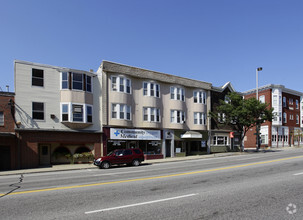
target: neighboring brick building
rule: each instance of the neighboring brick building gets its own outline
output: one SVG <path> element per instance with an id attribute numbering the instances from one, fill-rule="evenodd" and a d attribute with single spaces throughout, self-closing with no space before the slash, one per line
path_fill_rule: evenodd
<path id="1" fill-rule="evenodd" d="M 218 124 L 212 117 L 211 122 L 210 141 L 211 151 L 212 152 L 217 152 L 228 151 L 239 150 L 240 148 L 240 134 L 235 131 L 229 126 L 225 126 L 221 124 Z M 225 86 L 219 87 L 212 87 L 211 96 L 211 111 L 215 111 L 218 105 L 220 105 L 220 100 L 225 101 L 228 94 L 232 92 L 236 92 L 230 82 L 229 82 L 224 85 Z M 233 135 L 229 134 L 233 131 Z"/>
<path id="2" fill-rule="evenodd" d="M 17 140 L 15 135 L 14 106 L 14 93 L 10 92 L 0 92 L 0 170 L 4 170 L 15 169 L 18 167 L 17 146 Z"/>
<path id="3" fill-rule="evenodd" d="M 300 120 L 302 114 L 302 110 L 301 106 L 303 93 L 286 88 L 282 85 L 275 85 L 272 84 L 260 87 L 258 92 L 259 100 L 264 103 L 264 102 L 269 104 L 269 108 L 273 108 L 274 117 L 272 122 L 266 122 L 261 125 L 261 147 L 267 146 L 274 147 L 283 147 L 297 145 L 303 142 L 301 135 L 302 133 L 302 120 Z M 245 148 L 256 148 L 256 129 L 255 127 L 249 130 L 244 140 L 244 144 Z M 243 93 L 245 98 L 256 97 L 256 89 L 252 89 Z"/>

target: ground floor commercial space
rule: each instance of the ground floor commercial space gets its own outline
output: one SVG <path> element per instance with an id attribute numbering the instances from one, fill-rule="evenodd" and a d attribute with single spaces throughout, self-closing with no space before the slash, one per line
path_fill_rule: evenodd
<path id="1" fill-rule="evenodd" d="M 298 146 L 303 144 L 303 133 L 302 128 L 298 127 L 282 126 L 268 125 L 264 125 L 260 127 L 260 141 L 261 147 L 271 147 L 275 148 L 284 147 Z M 248 133 L 247 131 L 247 135 L 245 138 L 245 147 L 248 148 L 256 148 L 256 142 L 257 144 L 256 136 L 256 132 L 255 128 L 252 128 Z"/>
<path id="2" fill-rule="evenodd" d="M 18 146 L 20 150 L 18 157 L 20 158 L 20 168 L 32 168 L 42 166 L 48 166 L 53 164 L 76 163 L 84 163 L 93 161 L 94 158 L 102 155 L 101 143 L 102 133 L 78 132 L 47 131 L 39 131 L 17 130 L 17 134 L 19 138 Z"/>
<path id="3" fill-rule="evenodd" d="M 210 133 L 210 139 L 209 137 L 210 143 L 210 153 L 224 152 L 233 151 L 238 151 L 240 150 L 241 142 L 241 134 L 240 134 L 235 131 L 234 131 L 213 130 Z"/>
<path id="4" fill-rule="evenodd" d="M 136 128 L 136 129 L 108 127 L 103 129 L 103 148 L 105 155 L 110 152 L 116 149 L 140 148 L 143 152 L 146 159 L 159 159 L 169 157 L 182 156 L 202 154 L 207 152 L 207 137 L 208 139 L 207 131 L 198 132 L 196 131 L 190 131 L 172 130 L 166 129 L 162 130 L 140 129 Z"/>
<path id="5" fill-rule="evenodd" d="M 0 133 L 0 171 L 6 170 L 17 169 L 19 164 L 18 163 L 17 150 L 18 152 L 17 145 L 17 139 L 14 133 L 10 133 L 6 132 L 7 133 L 2 132 L 4 133 Z"/>

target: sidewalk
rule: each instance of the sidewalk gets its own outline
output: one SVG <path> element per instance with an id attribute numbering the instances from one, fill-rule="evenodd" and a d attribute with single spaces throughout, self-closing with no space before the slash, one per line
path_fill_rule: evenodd
<path id="1" fill-rule="evenodd" d="M 0 176 L 15 175 L 27 174 L 34 173 L 53 172 L 58 171 L 79 170 L 84 169 L 99 169 L 98 167 L 92 164 L 63 164 L 61 165 L 53 165 L 49 167 L 44 167 L 28 169 L 14 170 L 4 171 L 0 171 Z M 241 155 L 251 153 L 259 153 L 254 149 L 245 149 L 245 151 L 241 153 L 242 152 L 237 152 L 217 153 L 205 155 L 188 156 L 184 157 L 176 157 L 161 159 L 146 160 L 141 164 L 154 164 L 161 163 L 174 162 L 181 161 L 194 160 L 208 158 L 224 157 L 237 155 Z M 280 148 L 262 149 L 261 148 L 259 152 L 271 152 L 287 150 L 293 149 L 297 149 L 299 147 L 288 147 L 286 148 Z"/>

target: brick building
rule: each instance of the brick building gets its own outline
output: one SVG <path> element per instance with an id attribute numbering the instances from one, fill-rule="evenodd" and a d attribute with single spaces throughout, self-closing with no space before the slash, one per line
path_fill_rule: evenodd
<path id="1" fill-rule="evenodd" d="M 15 169 L 18 167 L 18 159 L 17 144 L 17 140 L 15 134 L 14 106 L 14 93 L 10 92 L 0 92 L 0 170 L 4 170 Z"/>
<path id="2" fill-rule="evenodd" d="M 263 147 L 267 146 L 274 147 L 286 147 L 295 145 L 299 145 L 302 141 L 302 99 L 303 93 L 293 90 L 286 88 L 282 85 L 275 85 L 272 84 L 260 87 L 258 91 L 259 100 L 263 103 L 268 103 L 270 108 L 274 108 L 273 112 L 274 116 L 272 122 L 266 122 L 262 124 L 260 129 L 261 135 L 261 146 Z M 256 148 L 256 128 L 254 127 L 249 130 L 244 140 L 244 144 L 245 148 Z M 244 92 L 244 98 L 256 97 L 256 90 L 255 89 Z"/>

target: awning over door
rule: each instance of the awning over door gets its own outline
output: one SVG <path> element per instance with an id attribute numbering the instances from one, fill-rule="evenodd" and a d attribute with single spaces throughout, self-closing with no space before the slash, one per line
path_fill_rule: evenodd
<path id="1" fill-rule="evenodd" d="M 202 134 L 198 132 L 194 131 L 188 131 L 183 134 L 181 134 L 181 138 L 186 139 L 202 139 Z"/>

